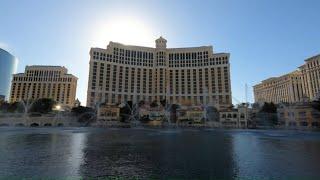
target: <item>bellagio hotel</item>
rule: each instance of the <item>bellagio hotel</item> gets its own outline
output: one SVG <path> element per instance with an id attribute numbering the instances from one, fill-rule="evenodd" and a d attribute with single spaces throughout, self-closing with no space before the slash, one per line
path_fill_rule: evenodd
<path id="1" fill-rule="evenodd" d="M 117 104 L 129 101 L 136 103 L 143 100 L 149 102 L 165 100 L 170 104 L 182 104 L 187 103 L 193 105 L 213 105 L 219 108 L 231 105 L 231 91 L 229 53 L 214 53 L 212 46 L 207 46 L 184 48 L 166 48 L 167 41 L 162 36 L 155 41 L 156 48 L 126 45 L 114 42 L 110 42 L 106 49 L 96 48 L 91 48 L 90 53 L 90 67 L 87 97 L 87 106 L 93 107 L 99 103 L 113 104 Z"/>
<path id="2" fill-rule="evenodd" d="M 60 105 L 64 106 L 73 107 L 75 102 L 77 83 L 78 78 L 71 74 L 67 74 L 67 70 L 65 67 L 57 66 L 26 66 L 25 73 L 14 74 L 11 86 L 10 102 L 18 102 L 24 100 L 44 98 L 49 98 L 53 100 Z"/>

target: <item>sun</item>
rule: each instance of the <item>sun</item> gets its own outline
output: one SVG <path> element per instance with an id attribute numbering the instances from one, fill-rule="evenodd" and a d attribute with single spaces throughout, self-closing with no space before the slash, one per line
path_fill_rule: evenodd
<path id="1" fill-rule="evenodd" d="M 110 41 L 117 42 L 129 45 L 133 45 L 154 46 L 154 37 L 152 29 L 148 26 L 146 22 L 142 20 L 137 18 L 127 17 L 121 17 L 123 18 L 118 18 L 105 22 L 99 22 L 99 25 L 95 29 L 93 35 L 93 45 L 104 46 Z"/>

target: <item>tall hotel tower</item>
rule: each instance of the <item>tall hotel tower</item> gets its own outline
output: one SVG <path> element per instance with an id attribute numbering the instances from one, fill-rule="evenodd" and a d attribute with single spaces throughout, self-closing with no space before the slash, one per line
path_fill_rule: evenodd
<path id="1" fill-rule="evenodd" d="M 230 74 L 229 53 L 213 53 L 213 46 L 207 46 L 184 48 L 166 48 L 167 40 L 161 37 L 155 41 L 157 48 L 126 45 L 114 42 L 110 42 L 106 49 L 96 48 L 91 48 L 90 53 L 90 67 L 87 98 L 87 106 L 93 107 L 98 104 L 102 103 L 111 104 L 117 104 L 129 101 L 136 103 L 142 100 L 148 102 L 164 100 L 171 104 L 182 104 L 187 103 L 193 105 L 212 105 L 220 108 L 232 105 Z"/>

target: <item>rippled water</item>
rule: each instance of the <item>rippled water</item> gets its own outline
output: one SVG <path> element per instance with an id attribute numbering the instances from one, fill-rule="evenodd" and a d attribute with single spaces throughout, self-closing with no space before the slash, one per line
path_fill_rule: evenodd
<path id="1" fill-rule="evenodd" d="M 320 179 L 320 133 L 314 132 L 308 132 L 252 130 L 206 130 L 182 129 L 174 130 L 152 129 L 106 129 L 84 128 L 0 128 L 0 179 L 17 177 L 36 178 L 67 178 L 94 177 L 122 177 L 126 179 L 303 179 Z"/>

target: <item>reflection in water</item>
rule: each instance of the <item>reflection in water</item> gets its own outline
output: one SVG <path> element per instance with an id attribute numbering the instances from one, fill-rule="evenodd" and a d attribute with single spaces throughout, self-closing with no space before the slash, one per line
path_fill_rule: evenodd
<path id="1" fill-rule="evenodd" d="M 83 150 L 86 143 L 86 135 L 88 134 L 82 133 L 76 133 L 72 135 L 71 144 L 70 143 L 71 147 L 70 156 L 69 155 L 68 160 L 72 166 L 70 166 L 68 172 L 71 172 L 71 174 L 79 174 L 80 170 L 80 167 L 83 162 L 84 157 Z"/>
<path id="2" fill-rule="evenodd" d="M 232 172 L 231 139 L 220 133 L 196 132 L 191 132 L 185 131 L 174 133 L 160 133 L 157 131 L 147 131 L 141 130 L 137 131 L 119 130 L 117 131 L 109 131 L 102 133 L 98 136 L 95 134 L 90 134 L 88 143 L 85 150 L 86 154 L 85 162 L 82 167 L 82 175 L 92 177 L 108 176 L 134 177 L 145 178 L 179 178 L 186 179 L 218 177 L 230 178 L 233 176 Z"/>
<path id="3" fill-rule="evenodd" d="M 51 177 L 103 177 L 107 176 L 146 179 L 166 179 L 170 178 L 179 179 L 259 179 L 267 177 L 277 179 L 304 177 L 316 179 L 320 177 L 319 167 L 320 157 L 320 138 L 318 133 L 309 133 L 274 131 L 232 131 L 214 130 L 210 131 L 202 130 L 166 130 L 132 129 L 57 128 L 39 128 L 35 129 L 23 128 L 0 128 L 0 178 L 9 176 L 46 178 Z"/>
<path id="4" fill-rule="evenodd" d="M 297 134 L 292 137 L 285 132 L 276 135 L 273 133 L 266 133 L 265 136 L 261 136 L 261 132 L 252 132 L 248 133 L 241 133 L 233 134 L 234 158 L 237 163 L 238 177 L 248 178 L 253 177 L 260 179 L 267 177 L 274 179 L 296 178 L 298 177 L 303 178 L 318 179 L 320 176 L 319 168 L 320 156 L 320 139 L 319 135 L 315 133 L 311 133 L 308 135 Z"/>
<path id="5" fill-rule="evenodd" d="M 15 130 L 9 129 L 6 131 L 0 131 L 0 178 L 9 176 L 28 177 L 73 177 L 78 176 L 78 173 L 83 157 L 82 151 L 86 133 L 77 134 L 79 133 L 67 133 L 62 130 L 56 129 L 27 129 L 19 128 Z"/>

